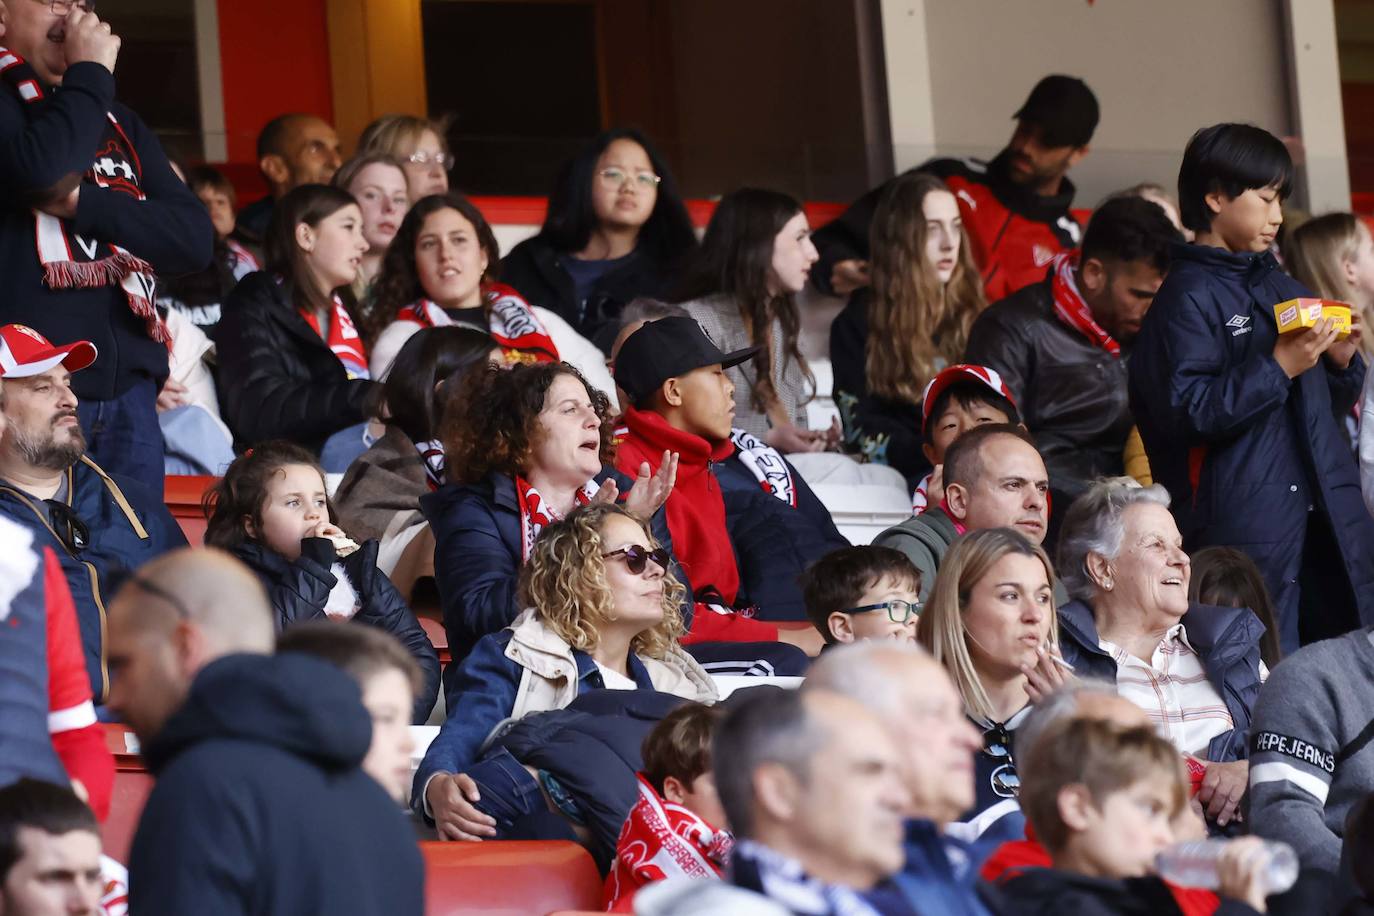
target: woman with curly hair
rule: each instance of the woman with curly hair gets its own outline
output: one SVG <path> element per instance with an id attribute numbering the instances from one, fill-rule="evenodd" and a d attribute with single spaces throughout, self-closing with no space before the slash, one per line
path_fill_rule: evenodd
<path id="1" fill-rule="evenodd" d="M 423 198 L 407 213 L 387 250 L 361 320 L 361 331 L 368 344 L 372 377 L 384 379 L 405 342 L 420 329 L 458 324 L 475 327 L 492 335 L 510 362 L 570 362 L 605 392 L 615 391 L 602 353 L 555 313 L 529 305 L 514 288 L 496 281 L 499 250 L 494 234 L 479 209 L 460 193 L 452 192 Z"/>
<path id="2" fill-rule="evenodd" d="M 412 792 L 412 808 L 436 826 L 441 839 L 513 838 L 519 819 L 556 809 L 547 802 L 536 772 L 518 763 L 504 747 L 482 753 L 488 737 L 499 724 L 539 712 L 565 708 L 580 694 L 594 689 L 655 690 L 706 703 L 718 698 L 712 678 L 677 645 L 684 628 L 680 608 L 685 590 L 669 571 L 670 556 L 639 517 L 609 502 L 580 507 L 548 526 L 536 543 L 520 582 L 520 615 L 504 630 L 483 637 L 457 669 L 446 720 L 419 767 Z"/>
<path id="3" fill-rule="evenodd" d="M 675 482 L 677 457 L 666 453 L 658 474 L 651 476 L 646 462 L 635 481 L 613 469 L 612 424 L 607 398 L 572 367 L 561 362 L 513 365 L 508 371 L 490 366 L 467 374 L 462 384 L 446 394 L 440 431 L 449 483 L 421 498 L 420 505 L 435 537 L 434 566 L 448 639 L 455 662 L 464 658 L 480 638 L 509 626 L 522 609 L 516 588 L 519 571 L 532 555 L 537 537 L 547 526 L 582 504 L 613 501 L 625 492 L 624 506 L 640 518 L 652 519 L 658 540 L 668 543 L 666 523 L 658 512 Z M 456 666 L 450 665 L 445 676 L 447 696 L 452 700 Z"/>

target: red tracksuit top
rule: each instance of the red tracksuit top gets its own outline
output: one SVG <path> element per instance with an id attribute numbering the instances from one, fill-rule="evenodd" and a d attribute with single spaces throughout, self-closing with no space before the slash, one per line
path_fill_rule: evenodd
<path id="1" fill-rule="evenodd" d="M 735 450 L 730 439 L 714 445 L 703 438 L 672 428 L 658 413 L 627 408 L 623 420 L 628 432 L 617 448 L 616 467 L 633 478 L 644 461 L 656 472 L 665 450 L 679 452 L 679 466 L 675 486 L 665 505 L 666 518 L 673 541 L 673 553 L 697 594 L 712 585 L 728 605 L 735 601 L 739 586 L 739 569 L 727 529 L 723 495 L 710 464 L 728 459 Z M 777 641 L 778 627 L 734 613 L 721 615 L 697 602 L 690 632 L 681 640 L 685 643 L 708 641 Z"/>

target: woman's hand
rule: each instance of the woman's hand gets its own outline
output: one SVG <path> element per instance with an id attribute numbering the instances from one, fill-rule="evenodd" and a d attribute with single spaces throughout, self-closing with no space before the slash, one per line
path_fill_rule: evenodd
<path id="1" fill-rule="evenodd" d="M 1197 795 L 1198 800 L 1204 805 L 1207 818 L 1224 827 L 1234 820 L 1239 821 L 1244 820 L 1238 809 L 1248 786 L 1248 760 L 1238 760 L 1230 763 L 1206 762 L 1206 771 Z"/>
<path id="2" fill-rule="evenodd" d="M 1040 647 L 1037 651 L 1039 656 L 1035 665 L 1022 665 L 1021 670 L 1027 677 L 1026 690 L 1031 703 L 1038 703 L 1047 696 L 1075 680 L 1075 676 L 1066 668 L 1064 663 L 1055 660 L 1056 649 Z"/>
<path id="3" fill-rule="evenodd" d="M 668 498 L 675 484 L 679 460 L 678 453 L 664 451 L 659 470 L 651 475 L 650 466 L 647 462 L 641 463 L 638 476 L 625 499 L 625 508 L 640 518 L 648 520 L 661 508 Z"/>
<path id="4" fill-rule="evenodd" d="M 1264 841 L 1257 837 L 1250 836 L 1232 840 L 1227 843 L 1217 862 L 1218 892 L 1220 896 L 1242 901 L 1261 913 L 1266 912 L 1265 882 L 1265 870 L 1269 863 L 1269 855 L 1264 845 Z"/>
<path id="5" fill-rule="evenodd" d="M 786 454 L 825 451 L 827 442 L 825 434 L 801 428 L 791 422 L 772 426 L 764 436 L 765 442 L 785 455 Z"/>
<path id="6" fill-rule="evenodd" d="M 480 801 L 480 793 L 474 781 L 466 774 L 453 774 L 441 773 L 431 779 L 425 789 L 425 795 L 440 838 L 448 840 L 478 841 L 496 835 L 495 820 L 475 807 L 473 803 Z"/>

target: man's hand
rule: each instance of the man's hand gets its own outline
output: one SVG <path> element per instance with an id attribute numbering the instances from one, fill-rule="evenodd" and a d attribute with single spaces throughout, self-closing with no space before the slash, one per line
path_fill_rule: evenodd
<path id="1" fill-rule="evenodd" d="M 1304 330 L 1280 335 L 1274 347 L 1273 355 L 1280 367 L 1290 379 L 1315 366 L 1319 358 L 1335 344 L 1338 331 L 1334 319 L 1322 318 L 1313 326 Z"/>
<path id="2" fill-rule="evenodd" d="M 191 403 L 188 396 L 189 389 L 169 377 L 166 381 L 156 400 L 156 411 L 162 412 Z"/>
<path id="3" fill-rule="evenodd" d="M 1206 762 L 1206 771 L 1197 795 L 1198 801 L 1204 805 L 1207 818 L 1224 827 L 1233 820 L 1242 820 L 1238 808 L 1248 786 L 1248 760 L 1239 760 L 1229 763 Z"/>
<path id="4" fill-rule="evenodd" d="M 1351 307 L 1351 330 L 1349 336 L 1344 340 L 1338 340 L 1330 346 L 1325 355 L 1328 362 L 1334 369 L 1343 371 L 1349 366 L 1354 356 L 1358 351 L 1362 335 L 1362 317 L 1358 307 Z"/>
<path id="5" fill-rule="evenodd" d="M 480 801 L 480 793 L 474 781 L 465 774 L 449 774 L 443 773 L 432 778 L 425 789 L 425 796 L 441 839 L 452 840 L 477 841 L 496 835 L 495 819 L 475 808 L 474 803 Z"/>
<path id="6" fill-rule="evenodd" d="M 96 62 L 113 74 L 122 42 L 113 32 L 109 24 L 100 20 L 94 12 L 89 12 L 75 5 L 68 14 L 65 29 L 64 47 L 68 66 L 81 62 Z"/>
<path id="7" fill-rule="evenodd" d="M 1228 841 L 1217 862 L 1218 892 L 1220 896 L 1242 901 L 1261 913 L 1266 913 L 1265 872 L 1269 862 L 1269 856 L 1262 839 L 1251 836 Z"/>
<path id="8" fill-rule="evenodd" d="M 837 296 L 846 296 L 860 288 L 866 287 L 871 283 L 868 261 L 857 259 L 847 259 L 836 263 L 832 269 L 831 286 Z"/>

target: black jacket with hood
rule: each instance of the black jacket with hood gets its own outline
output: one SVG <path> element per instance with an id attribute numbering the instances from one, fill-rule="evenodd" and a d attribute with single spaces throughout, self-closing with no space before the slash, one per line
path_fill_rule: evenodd
<path id="1" fill-rule="evenodd" d="M 130 861 L 130 911 L 143 916 L 257 914 L 349 913 L 353 916 L 421 914 L 424 908 L 424 865 L 412 828 L 392 797 L 359 767 L 371 742 L 371 722 L 354 679 L 324 661 L 294 653 L 279 656 L 231 655 L 210 663 L 196 676 L 185 704 L 143 749 L 144 758 L 156 780 L 134 837 Z"/>
<path id="2" fill-rule="evenodd" d="M 437 698 L 440 679 L 440 666 L 436 651 L 412 610 L 386 576 L 377 567 L 378 541 L 365 541 L 359 549 L 345 558 L 339 559 L 332 542 L 324 538 L 307 538 L 302 541 L 302 555 L 293 562 L 255 542 L 246 542 L 235 548 L 234 553 L 256 573 L 266 589 L 277 617 L 278 632 L 302 622 L 326 619 L 325 605 L 338 580 L 332 569 L 335 562 L 342 566 L 357 594 L 360 606 L 352 621 L 383 629 L 401 643 L 419 666 L 424 679 L 423 690 L 416 698 L 412 722 L 422 724 L 427 720 Z"/>
<path id="3" fill-rule="evenodd" d="M 1167 885 L 1157 877 L 1106 879 L 1051 869 L 1030 868 L 1020 870 L 990 889 L 986 885 L 982 895 L 994 916 L 1059 916 L 1064 913 L 1082 916 L 1166 916 L 1183 912 Z M 1248 904 L 1232 899 L 1222 897 L 1215 916 L 1244 916 L 1257 913 Z"/>

